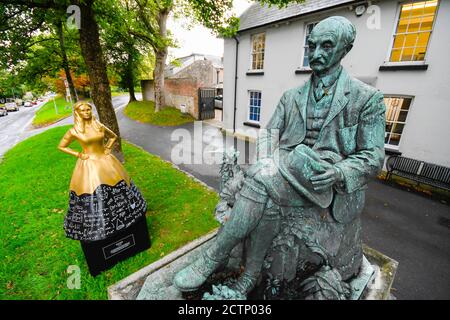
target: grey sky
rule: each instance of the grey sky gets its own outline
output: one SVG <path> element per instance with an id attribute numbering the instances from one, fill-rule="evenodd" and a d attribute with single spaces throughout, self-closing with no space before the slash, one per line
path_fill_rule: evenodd
<path id="1" fill-rule="evenodd" d="M 168 22 L 168 27 L 174 35 L 180 48 L 169 48 L 169 60 L 179 57 L 190 55 L 192 53 L 201 53 L 222 56 L 224 48 L 223 40 L 213 36 L 210 31 L 202 26 L 196 26 L 190 30 L 187 30 L 185 26 L 185 21 L 182 19 L 175 20 L 170 18 Z M 234 0 L 233 9 L 234 13 L 239 16 L 241 14 L 250 6 L 253 1 L 245 0 Z"/>

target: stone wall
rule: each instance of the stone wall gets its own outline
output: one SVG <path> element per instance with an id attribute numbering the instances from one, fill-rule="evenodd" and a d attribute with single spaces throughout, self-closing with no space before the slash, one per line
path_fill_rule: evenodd
<path id="1" fill-rule="evenodd" d="M 212 62 L 207 60 L 200 60 L 196 61 L 179 72 L 173 76 L 170 77 L 171 79 L 188 78 L 196 80 L 200 87 L 213 87 L 217 84 L 213 81 L 215 80 L 214 74 L 216 72 Z"/>

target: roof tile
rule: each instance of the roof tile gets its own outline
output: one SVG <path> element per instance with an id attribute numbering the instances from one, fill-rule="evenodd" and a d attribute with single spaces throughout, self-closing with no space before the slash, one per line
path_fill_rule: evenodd
<path id="1" fill-rule="evenodd" d="M 307 0 L 301 4 L 289 4 L 287 7 L 280 9 L 276 6 L 261 5 L 259 2 L 256 2 L 247 9 L 240 17 L 240 26 L 239 31 L 241 31 L 259 26 L 264 25 L 289 18 L 317 11 L 328 8 L 353 2 L 356 0 Z"/>

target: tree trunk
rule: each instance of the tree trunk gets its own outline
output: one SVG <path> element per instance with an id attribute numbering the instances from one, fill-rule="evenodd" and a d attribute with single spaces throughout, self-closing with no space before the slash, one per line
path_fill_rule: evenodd
<path id="1" fill-rule="evenodd" d="M 134 84 L 134 80 L 133 61 L 133 56 L 130 54 L 128 54 L 127 66 L 126 71 L 126 79 L 129 92 L 130 99 L 129 102 L 132 102 L 137 100 L 135 95 Z"/>
<path id="2" fill-rule="evenodd" d="M 120 133 L 115 111 L 112 104 L 111 94 L 109 82 L 106 69 L 106 64 L 103 55 L 100 43 L 98 26 L 94 14 L 92 7 L 93 0 L 87 0 L 79 3 L 81 14 L 81 29 L 79 30 L 81 51 L 86 64 L 91 86 L 92 98 L 95 105 L 101 122 L 117 134 L 118 138 L 113 148 L 114 154 L 122 161 L 124 161 L 121 145 Z"/>
<path id="3" fill-rule="evenodd" d="M 66 78 L 73 101 L 76 102 L 78 101 L 78 97 L 76 91 L 71 74 L 70 66 L 69 65 L 64 42 L 64 35 L 63 30 L 62 21 L 58 21 L 56 25 L 58 34 L 61 53 L 62 61 L 62 65 L 65 72 Z"/>
<path id="4" fill-rule="evenodd" d="M 167 58 L 168 52 L 167 45 L 163 45 L 155 51 L 155 64 L 154 75 L 155 97 L 155 112 L 159 112 L 165 105 L 164 86 L 164 75 L 165 63 Z M 167 37 L 167 21 L 170 10 L 168 9 L 166 10 L 160 10 L 158 16 L 159 30 L 161 38 L 164 39 Z"/>

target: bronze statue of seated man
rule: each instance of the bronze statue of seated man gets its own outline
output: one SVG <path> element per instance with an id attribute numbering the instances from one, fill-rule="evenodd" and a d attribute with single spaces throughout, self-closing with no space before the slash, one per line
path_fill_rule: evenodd
<path id="1" fill-rule="evenodd" d="M 341 65 L 341 61 L 352 48 L 356 34 L 354 24 L 342 17 L 329 17 L 315 26 L 308 41 L 308 56 L 313 74 L 305 84 L 284 93 L 263 135 L 258 138 L 257 147 L 259 151 L 268 149 L 265 155 L 258 154 L 258 161 L 250 167 L 228 218 L 208 249 L 203 252 L 200 258 L 176 274 L 174 284 L 180 291 L 192 291 L 198 289 L 216 269 L 226 261 L 232 249 L 244 239 L 248 241 L 244 271 L 232 288 L 245 296 L 253 289 L 261 272 L 263 263 L 275 239 L 283 230 L 283 219 L 293 212 L 297 215 L 288 226 L 300 242 L 302 247 L 307 248 L 326 271 L 334 272 L 331 277 L 344 281 L 356 275 L 362 263 L 362 246 L 360 236 L 360 214 L 364 205 L 364 196 L 369 176 L 377 174 L 381 168 L 384 160 L 385 107 L 382 93 L 350 76 Z"/>

